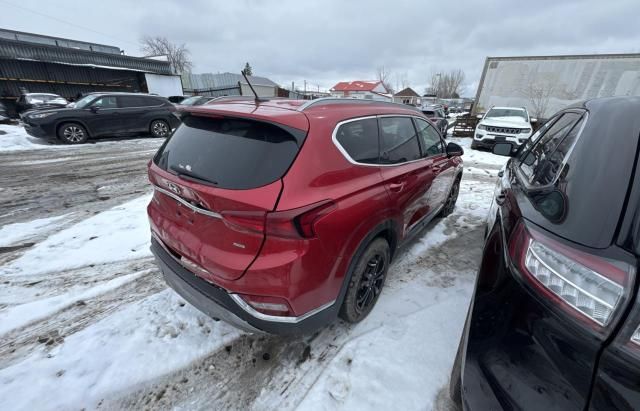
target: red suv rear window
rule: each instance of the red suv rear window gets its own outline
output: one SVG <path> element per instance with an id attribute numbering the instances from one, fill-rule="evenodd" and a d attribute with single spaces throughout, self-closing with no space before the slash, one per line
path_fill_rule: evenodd
<path id="1" fill-rule="evenodd" d="M 301 137 L 294 131 L 265 122 L 234 118 L 213 118 L 194 116 L 188 116 L 183 119 L 183 123 L 159 150 L 154 159 L 155 164 L 164 170 L 192 178 L 203 183 L 226 189 L 251 189 L 269 184 L 282 177 L 291 165 L 297 154 L 301 143 Z"/>

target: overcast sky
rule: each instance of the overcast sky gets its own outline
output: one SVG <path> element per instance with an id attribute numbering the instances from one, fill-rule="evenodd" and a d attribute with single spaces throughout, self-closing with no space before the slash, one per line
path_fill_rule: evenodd
<path id="1" fill-rule="evenodd" d="M 300 0 L 242 0 L 66 1 L 0 0 L 0 27 L 119 46 L 129 55 L 140 55 L 138 40 L 144 35 L 159 35 L 187 45 L 191 52 L 195 72 L 239 72 L 248 60 L 255 75 L 263 75 L 289 88 L 293 80 L 300 87 L 306 79 L 309 88 L 328 89 L 338 81 L 375 79 L 377 67 L 384 65 L 392 73 L 391 82 L 394 87 L 405 78 L 418 93 L 424 92 L 432 73 L 461 68 L 466 74 L 464 96 L 474 95 L 486 56 L 502 56 L 640 52 L 640 33 L 637 22 L 640 11 L 640 0 L 590 1 L 569 0 L 505 1 L 422 1 L 394 0 L 390 1 Z"/>

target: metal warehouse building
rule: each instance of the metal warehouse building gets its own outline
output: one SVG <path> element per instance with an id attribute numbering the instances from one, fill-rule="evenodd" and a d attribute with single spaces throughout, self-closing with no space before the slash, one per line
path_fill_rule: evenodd
<path id="1" fill-rule="evenodd" d="M 245 80 L 241 74 L 225 72 L 227 73 L 210 73 L 198 74 L 186 73 L 182 75 L 182 80 L 185 92 L 187 93 L 214 97 L 232 95 L 240 95 L 244 96 L 253 94 Z M 278 85 L 269 79 L 264 77 L 254 76 L 247 76 L 257 94 L 261 97 L 276 97 L 278 94 Z"/>
<path id="2" fill-rule="evenodd" d="M 10 106 L 23 92 L 55 93 L 69 99 L 75 98 L 78 94 L 99 91 L 151 92 L 165 96 L 182 94 L 181 77 L 173 75 L 169 62 L 160 60 L 127 56 L 117 47 L 8 30 L 0 29 L 0 99 Z"/>
<path id="3" fill-rule="evenodd" d="M 475 113 L 483 112 L 494 106 L 524 106 L 535 116 L 546 118 L 563 107 L 582 100 L 599 97 L 634 95 L 640 95 L 640 54 L 603 54 L 601 55 L 578 55 L 519 57 L 487 57 L 476 96 Z"/>

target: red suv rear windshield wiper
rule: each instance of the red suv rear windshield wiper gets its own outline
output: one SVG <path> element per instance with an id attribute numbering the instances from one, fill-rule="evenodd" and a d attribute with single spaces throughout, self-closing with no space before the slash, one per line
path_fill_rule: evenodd
<path id="1" fill-rule="evenodd" d="M 189 181 L 192 181 L 212 186 L 218 186 L 218 182 L 210 180 L 190 171 L 171 165 L 169 168 L 176 173 L 179 177 Z"/>

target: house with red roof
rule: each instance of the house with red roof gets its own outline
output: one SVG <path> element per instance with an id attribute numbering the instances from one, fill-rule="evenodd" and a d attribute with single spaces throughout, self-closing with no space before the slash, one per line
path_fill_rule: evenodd
<path id="1" fill-rule="evenodd" d="M 394 99 L 381 81 L 352 81 L 350 82 L 340 82 L 331 88 L 330 91 L 331 96 L 342 98 L 355 98 L 382 101 L 391 101 Z"/>

